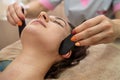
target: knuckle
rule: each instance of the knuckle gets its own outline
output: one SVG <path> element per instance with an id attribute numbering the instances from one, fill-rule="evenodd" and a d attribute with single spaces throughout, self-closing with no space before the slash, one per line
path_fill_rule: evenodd
<path id="1" fill-rule="evenodd" d="M 103 15 L 98 16 L 102 19 L 106 19 L 108 18 L 104 15 Z"/>
<path id="2" fill-rule="evenodd" d="M 8 5 L 7 9 L 9 12 L 12 8 L 13 7 L 12 4 L 10 5 Z"/>
<path id="3" fill-rule="evenodd" d="M 89 40 L 84 40 L 79 43 L 83 46 L 91 45 L 91 41 L 88 39 Z"/>
<path id="4" fill-rule="evenodd" d="M 110 43 L 112 40 L 113 39 L 107 38 L 102 42 L 105 43 Z"/>
<path id="5" fill-rule="evenodd" d="M 10 10 L 10 6 L 12 5 L 8 5 L 7 10 Z"/>
<path id="6" fill-rule="evenodd" d="M 17 4 L 17 2 L 13 3 L 13 6 L 16 6 Z"/>
<path id="7" fill-rule="evenodd" d="M 90 38 L 88 39 L 87 39 L 80 41 L 81 45 L 88 46 L 88 45 L 92 45 L 96 44 L 96 40 L 93 39 L 95 38 Z"/>
<path id="8" fill-rule="evenodd" d="M 100 39 L 96 36 L 90 38 L 90 42 L 93 44 L 94 43 L 96 43 L 97 39 Z"/>
<path id="9" fill-rule="evenodd" d="M 10 23 L 14 26 L 16 26 L 16 24 L 14 23 Z"/>
<path id="10" fill-rule="evenodd" d="M 16 5 L 15 8 L 16 11 L 21 9 L 21 6 L 20 5 Z"/>
<path id="11" fill-rule="evenodd" d="M 83 46 L 87 45 L 87 41 L 85 40 L 81 41 L 80 40 L 80 45 Z"/>
<path id="12" fill-rule="evenodd" d="M 10 13 L 11 16 L 14 15 L 15 11 L 14 13 L 14 10 L 11 10 Z"/>
<path id="13" fill-rule="evenodd" d="M 80 42 L 84 45 L 92 45 L 92 43 L 90 39 L 86 40 L 85 40 L 82 42 Z"/>
<path id="14" fill-rule="evenodd" d="M 112 25 L 107 19 L 105 22 L 106 26 L 111 27 Z"/>
<path id="15" fill-rule="evenodd" d="M 15 25 L 15 23 L 9 19 L 8 18 L 9 23 L 13 25 Z"/>
<path id="16" fill-rule="evenodd" d="M 108 33 L 108 35 L 113 35 L 114 33 L 113 29 L 112 31 L 111 29 Z"/>
<path id="17" fill-rule="evenodd" d="M 86 21 L 82 24 L 85 26 L 90 26 L 92 23 L 88 20 L 89 21 Z"/>
<path id="18" fill-rule="evenodd" d="M 93 31 L 92 29 L 87 29 L 86 32 L 87 35 L 92 35 Z"/>

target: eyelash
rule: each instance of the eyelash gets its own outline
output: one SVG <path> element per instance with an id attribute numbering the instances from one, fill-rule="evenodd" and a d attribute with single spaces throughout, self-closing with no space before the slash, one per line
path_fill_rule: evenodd
<path id="1" fill-rule="evenodd" d="M 59 24 L 57 25 L 59 25 L 63 27 L 63 25 L 59 22 L 56 20 L 52 22 Z"/>

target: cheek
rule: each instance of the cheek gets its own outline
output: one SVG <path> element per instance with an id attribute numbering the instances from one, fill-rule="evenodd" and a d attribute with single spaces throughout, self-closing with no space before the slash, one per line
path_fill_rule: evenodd
<path id="1" fill-rule="evenodd" d="M 50 26 L 50 24 L 49 22 L 49 27 L 47 29 L 47 33 L 45 37 L 46 37 L 46 43 L 47 41 L 49 45 L 50 44 L 54 46 L 58 45 L 56 46 L 59 47 L 61 42 L 62 42 L 62 41 L 69 33 L 69 31 L 68 31 L 64 28 L 53 23 L 51 23 L 51 25 L 55 25 L 54 26 Z"/>
<path id="2" fill-rule="evenodd" d="M 66 32 L 67 31 L 63 29 L 58 27 L 56 29 L 56 25 L 55 27 L 44 28 L 31 26 L 28 27 L 27 25 L 26 27 L 23 31 L 21 37 L 21 38 L 23 45 L 26 45 L 30 47 L 30 46 L 36 48 L 37 47 L 38 49 L 38 47 L 42 49 L 42 50 L 49 51 L 58 51 L 61 41 L 69 34 Z"/>
<path id="3" fill-rule="evenodd" d="M 51 30 L 46 32 L 49 32 L 43 36 L 44 35 L 41 35 L 42 41 L 44 44 L 53 46 L 54 47 L 59 47 L 59 45 L 61 42 L 65 37 L 65 35 L 64 34 L 60 34 L 62 33 L 58 31 L 56 34 L 56 31 L 51 32 Z"/>
<path id="4" fill-rule="evenodd" d="M 31 26 L 26 26 L 22 32 L 21 36 L 21 40 L 23 44 L 24 42 L 23 46 L 24 44 L 27 45 L 31 45 L 32 47 L 32 45 L 37 43 L 38 41 L 39 43 L 40 38 L 39 40 L 40 36 L 39 38 L 40 32 L 39 34 L 40 30 L 39 29 L 35 27 L 30 25 Z"/>
<path id="5" fill-rule="evenodd" d="M 66 34 L 62 31 L 64 30 L 56 29 L 52 29 L 52 28 L 45 31 L 47 32 L 42 35 L 41 36 L 42 43 L 45 48 L 46 46 L 46 49 L 48 49 L 52 51 L 58 51 L 60 44 L 62 41 L 66 36 Z M 43 37 L 43 35 L 44 35 L 44 36 Z"/>

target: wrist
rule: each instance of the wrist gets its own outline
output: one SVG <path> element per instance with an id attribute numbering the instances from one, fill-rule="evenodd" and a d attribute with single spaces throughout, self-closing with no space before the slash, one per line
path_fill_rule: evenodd
<path id="1" fill-rule="evenodd" d="M 117 38 L 120 38 L 120 19 L 113 19 L 115 20 L 111 20 L 114 22 L 115 26 L 115 31 L 117 35 Z"/>

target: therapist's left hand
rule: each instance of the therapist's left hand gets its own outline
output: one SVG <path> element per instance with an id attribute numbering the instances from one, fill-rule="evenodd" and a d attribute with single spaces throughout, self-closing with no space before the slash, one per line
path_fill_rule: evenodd
<path id="1" fill-rule="evenodd" d="M 75 34 L 71 39 L 73 41 L 74 41 L 76 46 L 96 45 L 96 44 L 107 43 L 113 42 L 118 36 L 119 38 L 120 32 L 120 21 L 119 19 L 113 20 L 110 19 L 103 15 L 100 15 L 96 17 L 88 20 L 83 23 L 75 28 L 76 29 L 73 29 L 72 33 Z"/>

